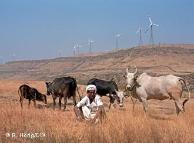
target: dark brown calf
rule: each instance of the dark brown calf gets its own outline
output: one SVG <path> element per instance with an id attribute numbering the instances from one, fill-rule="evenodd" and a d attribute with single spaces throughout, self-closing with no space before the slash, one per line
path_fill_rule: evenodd
<path id="1" fill-rule="evenodd" d="M 23 102 L 24 98 L 29 100 L 28 107 L 30 106 L 31 100 L 34 102 L 34 106 L 36 107 L 36 100 L 39 101 L 41 101 L 45 103 L 46 104 L 47 104 L 47 100 L 46 95 L 45 95 L 41 93 L 36 89 L 29 86 L 25 84 L 24 84 L 20 86 L 18 90 L 18 92 L 20 99 L 21 108 L 23 108 Z"/>

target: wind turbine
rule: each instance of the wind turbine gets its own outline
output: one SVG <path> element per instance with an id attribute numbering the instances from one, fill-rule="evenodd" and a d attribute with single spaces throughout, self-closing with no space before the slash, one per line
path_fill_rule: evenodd
<path id="1" fill-rule="evenodd" d="M 149 20 L 150 24 L 146 31 L 145 30 L 145 34 L 150 28 L 150 41 L 153 47 L 154 43 L 154 39 L 153 32 L 153 27 L 156 26 L 158 27 L 159 25 L 152 22 L 151 18 L 149 16 Z"/>
<path id="2" fill-rule="evenodd" d="M 121 34 L 117 34 L 115 35 L 116 45 L 116 49 L 118 49 L 118 40 L 120 36 L 121 38 Z"/>
<path id="3" fill-rule="evenodd" d="M 78 56 L 80 53 L 80 48 L 83 46 L 78 44 L 77 46 L 77 50 Z"/>
<path id="4" fill-rule="evenodd" d="M 82 45 L 76 44 L 73 46 L 73 53 L 75 57 L 77 53 L 78 56 L 79 54 L 80 49 L 78 49 L 82 47 Z"/>
<path id="5" fill-rule="evenodd" d="M 139 46 L 143 45 L 142 34 L 142 28 L 140 26 L 139 28 L 136 32 L 137 35 L 139 32 Z"/>
<path id="6" fill-rule="evenodd" d="M 89 53 L 92 53 L 92 44 L 95 42 L 92 40 L 88 40 L 89 49 Z"/>
<path id="7" fill-rule="evenodd" d="M 76 56 L 77 48 L 76 44 L 75 46 L 74 44 L 73 51 L 73 55 Z"/>

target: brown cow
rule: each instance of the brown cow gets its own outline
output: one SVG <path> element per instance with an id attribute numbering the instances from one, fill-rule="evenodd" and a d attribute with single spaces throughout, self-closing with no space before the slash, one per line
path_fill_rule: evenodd
<path id="1" fill-rule="evenodd" d="M 63 97 L 64 99 L 64 110 L 66 109 L 67 99 L 68 98 L 73 97 L 74 107 L 76 104 L 76 88 L 79 95 L 80 96 L 79 92 L 77 88 L 77 83 L 75 78 L 68 76 L 69 77 L 64 77 L 56 78 L 51 82 L 45 82 L 46 84 L 47 91 L 47 95 L 52 95 L 53 101 L 53 109 L 55 109 L 56 101 L 54 101 L 58 98 L 56 97 L 59 97 L 59 109 L 61 109 L 61 101 Z"/>

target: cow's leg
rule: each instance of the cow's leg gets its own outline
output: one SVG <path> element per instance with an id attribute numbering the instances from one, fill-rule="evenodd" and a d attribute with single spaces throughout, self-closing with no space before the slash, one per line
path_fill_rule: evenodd
<path id="1" fill-rule="evenodd" d="M 23 108 L 23 102 L 24 98 L 23 94 L 24 96 L 23 90 L 19 89 L 18 92 L 20 98 L 19 102 L 20 101 L 21 108 Z"/>
<path id="2" fill-rule="evenodd" d="M 77 103 L 76 102 L 76 97 L 77 96 L 73 95 L 73 99 L 74 105 L 75 107 Z"/>
<path id="3" fill-rule="evenodd" d="M 23 98 L 21 96 L 20 99 L 21 108 L 23 108 Z"/>
<path id="4" fill-rule="evenodd" d="M 35 109 L 36 107 L 36 100 L 33 100 L 34 104 Z"/>
<path id="5" fill-rule="evenodd" d="M 142 101 L 144 111 L 147 112 L 148 108 L 147 98 L 148 96 L 146 90 L 142 87 L 138 88 L 136 90 L 137 100 L 138 98 L 141 103 Z"/>
<path id="6" fill-rule="evenodd" d="M 110 101 L 109 106 L 109 110 L 111 107 L 112 103 Z"/>
<path id="7" fill-rule="evenodd" d="M 182 102 L 183 110 L 184 113 L 185 111 L 185 105 L 188 100 L 189 102 L 189 99 L 190 97 L 186 99 Z M 183 90 L 181 93 L 181 98 L 182 96 L 182 94 Z M 189 88 L 188 91 L 189 93 Z"/>
<path id="8" fill-rule="evenodd" d="M 30 107 L 31 100 L 29 98 L 28 107 L 29 109 Z"/>
<path id="9" fill-rule="evenodd" d="M 110 109 L 112 104 L 114 103 L 114 99 L 111 95 L 110 93 L 109 96 L 110 94 L 109 99 L 110 97 L 109 109 Z"/>
<path id="10" fill-rule="evenodd" d="M 143 106 L 144 111 L 147 112 L 148 108 L 147 100 L 142 100 Z"/>
<path id="11" fill-rule="evenodd" d="M 177 115 L 179 115 L 179 113 L 184 111 L 184 107 L 183 109 L 184 104 L 183 103 L 185 102 L 181 102 L 181 95 L 182 93 L 180 92 L 182 91 L 176 88 L 172 88 L 169 94 L 170 96 L 174 101 Z"/>
<path id="12" fill-rule="evenodd" d="M 66 108 L 67 100 L 67 96 L 65 94 L 64 99 L 64 111 Z"/>
<path id="13" fill-rule="evenodd" d="M 53 96 L 53 108 L 55 111 L 56 102 L 57 101 L 55 101 L 57 97 L 55 96 Z"/>
<path id="14" fill-rule="evenodd" d="M 61 102 L 62 96 L 59 96 L 59 108 L 61 111 Z"/>
<path id="15" fill-rule="evenodd" d="M 65 112 L 67 102 L 67 98 L 70 97 L 69 87 L 67 86 L 65 90 L 63 91 L 64 103 L 64 110 Z"/>
<path id="16" fill-rule="evenodd" d="M 135 105 L 137 101 L 136 98 L 134 101 L 131 95 L 131 99 L 133 106 L 133 112 L 135 108 Z"/>
<path id="17" fill-rule="evenodd" d="M 183 106 L 179 100 L 175 100 L 175 104 L 176 110 L 177 115 L 179 115 L 179 113 L 184 111 L 184 110 Z"/>

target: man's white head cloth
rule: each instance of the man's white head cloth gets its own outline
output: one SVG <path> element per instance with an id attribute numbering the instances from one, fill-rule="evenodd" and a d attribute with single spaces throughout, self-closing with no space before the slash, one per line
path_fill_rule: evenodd
<path id="1" fill-rule="evenodd" d="M 86 89 L 86 93 L 88 91 L 95 91 L 95 94 L 97 90 L 95 85 L 87 85 Z"/>

